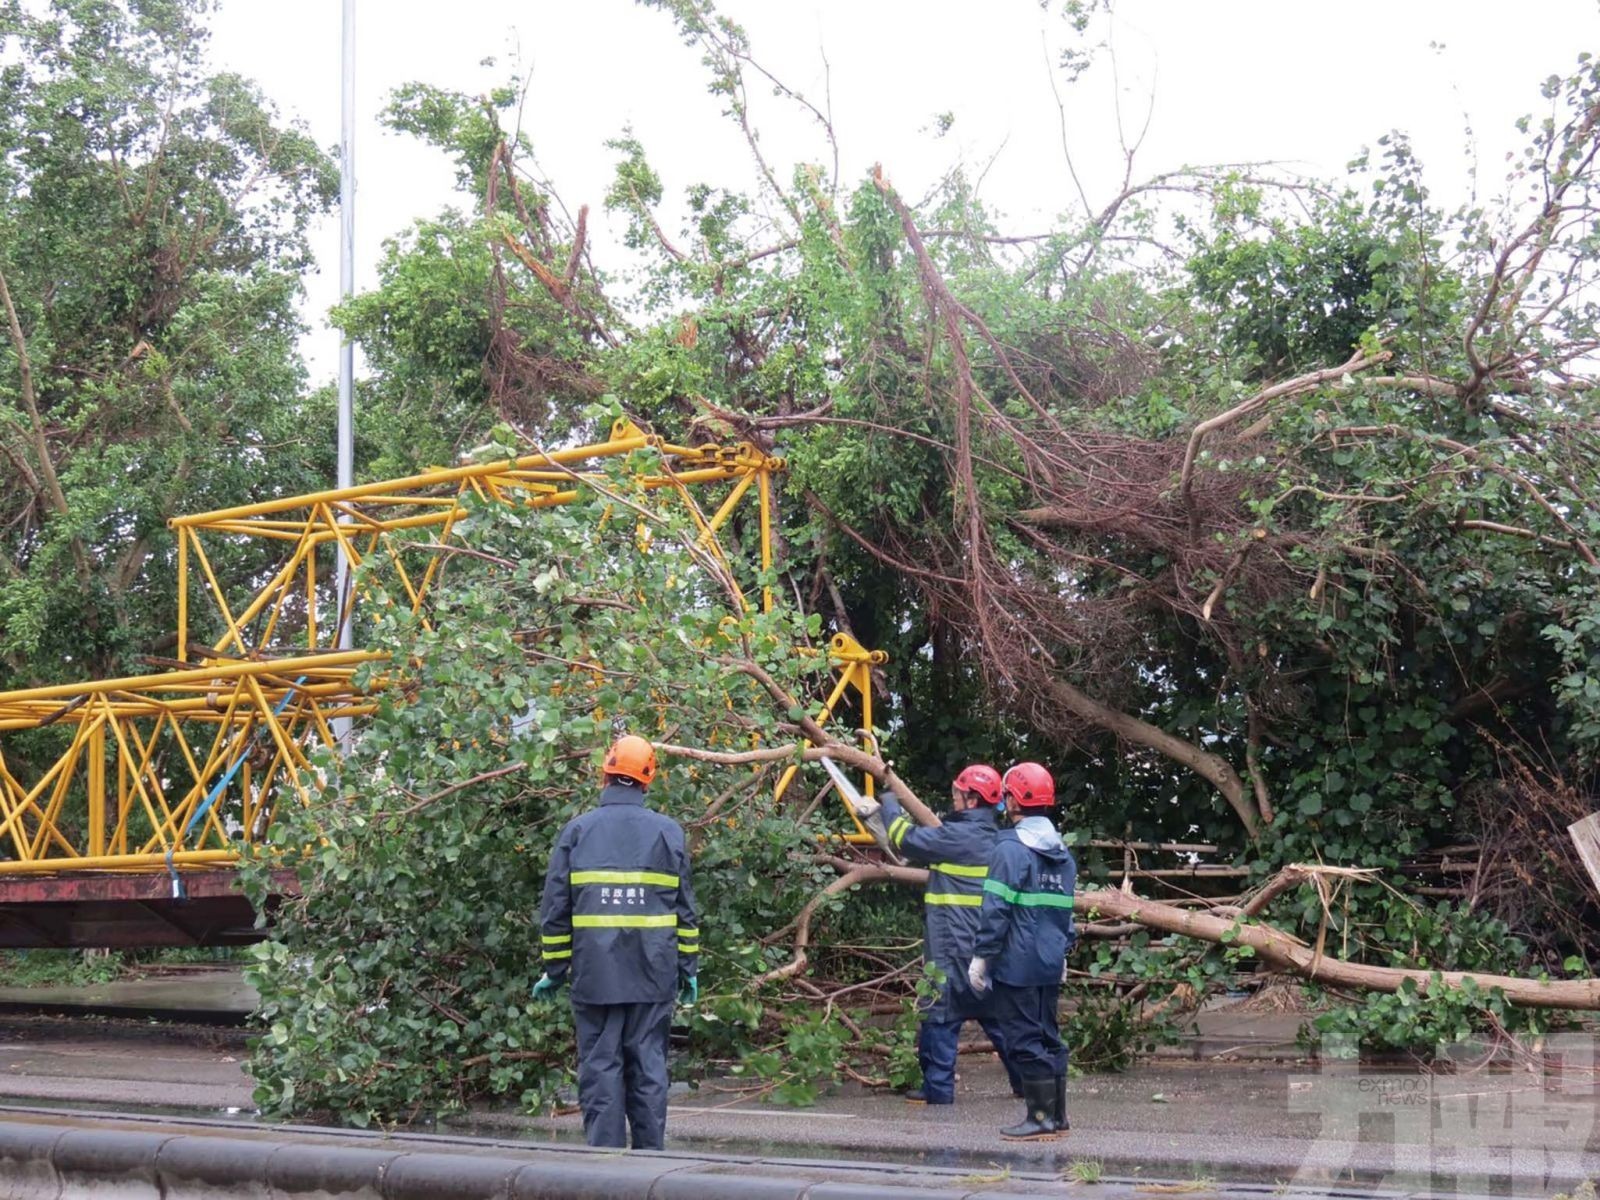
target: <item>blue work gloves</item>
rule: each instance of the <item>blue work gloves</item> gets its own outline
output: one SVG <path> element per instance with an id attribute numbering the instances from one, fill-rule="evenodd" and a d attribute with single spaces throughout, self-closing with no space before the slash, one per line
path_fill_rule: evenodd
<path id="1" fill-rule="evenodd" d="M 555 979 L 546 974 L 542 974 L 540 978 L 534 985 L 532 989 L 532 997 L 536 1000 L 546 999 L 553 996 L 565 981 L 564 977 L 560 979 Z"/>
<path id="2" fill-rule="evenodd" d="M 699 992 L 697 976 L 687 976 L 682 982 L 677 999 L 678 1004 L 685 1007 L 695 1005 L 698 1001 Z"/>

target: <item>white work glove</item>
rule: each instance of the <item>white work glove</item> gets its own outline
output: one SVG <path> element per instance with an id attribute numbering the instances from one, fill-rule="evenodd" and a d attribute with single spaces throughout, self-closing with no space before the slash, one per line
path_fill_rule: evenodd
<path id="1" fill-rule="evenodd" d="M 973 958 L 969 964 L 967 976 L 970 985 L 973 991 L 979 993 L 987 991 L 990 986 L 989 974 L 987 960 L 980 958 Z"/>
<path id="2" fill-rule="evenodd" d="M 861 796 L 851 802 L 854 814 L 864 822 L 880 815 L 882 810 L 880 801 L 871 797 Z"/>

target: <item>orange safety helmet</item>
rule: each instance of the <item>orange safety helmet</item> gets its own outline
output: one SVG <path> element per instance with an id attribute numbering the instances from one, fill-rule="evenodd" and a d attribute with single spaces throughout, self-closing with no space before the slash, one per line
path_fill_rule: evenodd
<path id="1" fill-rule="evenodd" d="M 657 771 L 657 761 L 654 749 L 650 742 L 636 735 L 626 735 L 616 741 L 605 756 L 603 774 L 630 778 L 645 786 L 649 786 Z"/>
<path id="2" fill-rule="evenodd" d="M 1040 763 L 1024 762 L 1013 766 L 1004 774 L 1003 785 L 1007 802 L 1016 804 L 1019 808 L 1045 808 L 1054 806 L 1056 801 L 1054 781 L 1049 772 Z"/>
<path id="3" fill-rule="evenodd" d="M 972 764 L 963 769 L 953 782 L 955 787 L 978 795 L 982 802 L 989 805 L 998 805 L 1002 798 L 1002 780 L 999 772 L 991 766 L 984 764 Z"/>

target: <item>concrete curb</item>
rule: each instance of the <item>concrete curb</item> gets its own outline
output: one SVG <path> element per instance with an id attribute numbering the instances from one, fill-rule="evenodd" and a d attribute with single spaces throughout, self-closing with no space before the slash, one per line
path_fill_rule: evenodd
<path id="1" fill-rule="evenodd" d="M 676 1200 L 996 1200 L 1003 1196 L 1060 1194 L 1061 1182 L 1053 1177 L 1006 1179 L 1002 1191 L 992 1190 L 997 1180 L 878 1164 L 781 1163 L 663 1153 L 621 1153 L 545 1145 L 518 1152 L 503 1149 L 420 1150 L 401 1141 L 361 1146 L 334 1132 L 296 1131 L 275 1136 L 233 1136 L 209 1131 L 184 1132 L 182 1122 L 149 1129 L 108 1128 L 82 1116 L 63 1114 L 52 1119 L 0 1121 L 0 1174 L 7 1200 L 54 1200 L 93 1195 L 129 1200 L 184 1200 L 223 1197 L 257 1200 Z"/>
<path id="2" fill-rule="evenodd" d="M 1149 1200 L 1142 1192 L 1194 1190 L 1181 1185 L 1152 1188 L 1152 1179 L 1114 1178 L 1091 1184 L 1069 1183 L 1054 1173 L 1004 1172 L 987 1175 L 864 1161 L 838 1162 L 675 1152 L 626 1153 L 547 1143 L 511 1148 L 504 1143 L 427 1135 L 390 1138 L 372 1133 L 299 1127 L 260 1129 L 196 1119 L 121 1118 L 81 1113 L 12 1110 L 0 1116 L 0 1192 L 9 1200 L 67 1200 L 83 1195 L 132 1200 L 462 1200 L 987 1200 L 1072 1193 L 1074 1200 Z M 1226 1184 L 1206 1188 L 1198 1200 L 1307 1200 L 1311 1197 L 1359 1197 L 1363 1200 L 1420 1200 L 1424 1193 L 1331 1187 L 1309 1189 Z"/>

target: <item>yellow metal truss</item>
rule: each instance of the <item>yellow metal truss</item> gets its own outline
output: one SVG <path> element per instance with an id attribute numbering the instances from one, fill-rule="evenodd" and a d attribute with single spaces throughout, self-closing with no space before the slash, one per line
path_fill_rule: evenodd
<path id="1" fill-rule="evenodd" d="M 308 800 L 303 778 L 314 747 L 337 751 L 333 721 L 370 714 L 374 703 L 351 683 L 356 669 L 382 655 L 338 648 L 340 627 L 380 585 L 389 596 L 403 595 L 419 615 L 467 510 L 468 497 L 533 509 L 570 504 L 602 478 L 595 468 L 604 459 L 652 451 L 633 481 L 647 491 L 670 490 L 686 505 L 706 547 L 721 557 L 718 533 L 753 491 L 757 500 L 761 566 L 771 567 L 772 478 L 785 464 L 748 444 L 677 446 L 622 420 L 604 442 L 175 518 L 170 522 L 177 539 L 179 668 L 157 674 L 0 693 L 0 735 L 61 725 L 66 746 L 36 778 L 21 779 L 8 764 L 0 737 L 0 876 L 78 870 L 166 871 L 235 861 L 243 848 L 264 839 L 281 795 Z M 281 542 L 285 556 L 266 584 L 236 607 L 228 601 L 216 563 L 218 550 L 245 538 Z M 871 666 L 885 658 L 840 634 L 828 649 L 838 678 L 821 711 L 825 717 L 855 694 L 865 729 L 872 726 Z M 195 592 L 209 596 L 223 631 L 208 648 L 191 646 L 189 602 Z M 364 569 L 347 596 L 333 595 L 333 564 L 340 549 Z M 872 840 L 845 804 L 854 828 L 850 841 Z M 696 492 L 717 500 L 714 509 L 701 507 Z M 778 783 L 780 795 L 795 774 L 791 767 Z"/>

